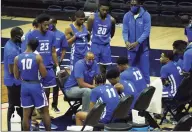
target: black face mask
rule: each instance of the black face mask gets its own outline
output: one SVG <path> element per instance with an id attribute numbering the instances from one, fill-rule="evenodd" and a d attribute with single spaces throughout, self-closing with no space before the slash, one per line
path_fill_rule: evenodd
<path id="1" fill-rule="evenodd" d="M 21 44 L 22 43 L 21 36 L 17 36 L 19 35 L 15 36 L 14 42 L 16 43 L 20 43 Z"/>

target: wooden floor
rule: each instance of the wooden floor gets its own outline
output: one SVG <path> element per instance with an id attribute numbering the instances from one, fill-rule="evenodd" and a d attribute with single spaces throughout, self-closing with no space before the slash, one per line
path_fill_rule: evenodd
<path id="1" fill-rule="evenodd" d="M 183 28 L 179 28 L 161 27 L 152 27 L 151 31 L 150 40 L 150 44 L 151 48 L 156 49 L 172 49 L 172 43 L 176 40 L 181 39 L 185 40 L 186 38 L 184 35 L 184 30 Z M 122 37 L 122 30 L 119 26 L 118 28 L 117 26 L 115 35 L 112 40 L 111 45 L 114 46 L 124 47 L 124 43 Z M 61 113 L 62 114 L 56 115 L 50 110 L 52 115 L 55 117 L 57 117 L 61 115 L 65 112 L 68 107 L 68 105 L 67 103 L 63 101 L 63 97 L 62 94 L 59 98 L 59 109 L 63 112 Z M 6 119 L 7 109 L 8 104 L 2 104 L 2 131 L 6 131 L 7 129 L 6 125 L 7 125 Z M 3 83 L 3 65 L 1 65 L 1 83 L 2 88 L 1 92 L 2 98 L 2 102 L 7 102 L 7 92 L 6 88 Z M 63 21 L 58 21 L 57 28 L 62 31 L 66 30 L 64 29 L 72 22 Z M 24 18 L 16 17 L 18 18 L 12 17 L 2 16 L 2 19 L 23 20 L 21 21 L 33 21 L 34 18 Z M 5 38 L 9 38 L 10 36 L 10 29 L 12 28 L 6 28 L 8 29 L 1 30 L 1 36 Z M 28 24 L 20 26 L 23 30 L 25 34 L 28 30 L 32 28 L 31 24 Z"/>

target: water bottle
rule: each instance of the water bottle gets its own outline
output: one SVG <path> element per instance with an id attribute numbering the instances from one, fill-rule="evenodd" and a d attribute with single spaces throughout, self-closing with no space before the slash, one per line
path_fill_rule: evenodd
<path id="1" fill-rule="evenodd" d="M 15 110 L 11 117 L 11 121 L 10 119 L 11 123 L 11 131 L 21 131 L 21 118 L 18 114 L 16 108 L 19 108 L 19 106 L 15 106 Z"/>

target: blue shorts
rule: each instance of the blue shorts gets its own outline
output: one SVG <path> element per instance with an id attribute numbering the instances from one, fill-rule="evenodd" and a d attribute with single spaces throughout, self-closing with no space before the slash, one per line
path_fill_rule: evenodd
<path id="1" fill-rule="evenodd" d="M 47 69 L 47 73 L 46 77 L 45 77 L 41 79 L 43 87 L 44 88 L 52 88 L 56 86 L 57 86 L 56 81 L 56 76 L 54 71 L 53 68 L 47 68 L 46 71 Z"/>
<path id="2" fill-rule="evenodd" d="M 24 108 L 29 108 L 35 106 L 37 110 L 38 109 L 49 105 L 48 104 L 48 103 L 46 95 L 40 83 L 34 83 L 22 82 L 21 87 L 21 106 Z"/>
<path id="3" fill-rule="evenodd" d="M 105 45 L 91 44 L 91 51 L 94 53 L 96 61 L 100 64 L 104 65 L 108 65 L 112 64 L 111 53 L 111 51 L 110 44 Z"/>

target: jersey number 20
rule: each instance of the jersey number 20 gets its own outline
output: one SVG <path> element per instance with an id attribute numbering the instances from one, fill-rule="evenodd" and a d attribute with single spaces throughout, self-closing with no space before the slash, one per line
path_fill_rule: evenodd
<path id="1" fill-rule="evenodd" d="M 101 27 L 99 27 L 97 33 L 99 35 L 105 35 L 107 30 L 107 28 Z"/>
<path id="2" fill-rule="evenodd" d="M 27 69 L 31 69 L 32 67 L 32 59 L 23 59 L 21 60 L 22 64 L 23 70 Z"/>

